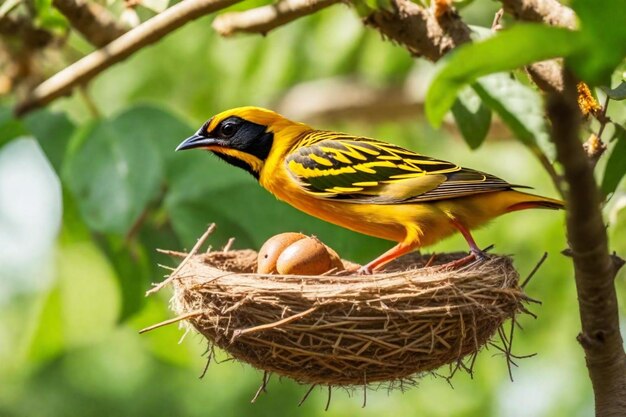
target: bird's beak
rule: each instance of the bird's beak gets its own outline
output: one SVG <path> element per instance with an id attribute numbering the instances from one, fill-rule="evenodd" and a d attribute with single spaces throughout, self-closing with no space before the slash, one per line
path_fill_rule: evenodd
<path id="1" fill-rule="evenodd" d="M 200 135 L 196 133 L 179 144 L 175 150 L 178 151 L 191 149 L 198 148 L 204 148 L 210 146 L 218 144 L 214 139 L 204 136 Z"/>

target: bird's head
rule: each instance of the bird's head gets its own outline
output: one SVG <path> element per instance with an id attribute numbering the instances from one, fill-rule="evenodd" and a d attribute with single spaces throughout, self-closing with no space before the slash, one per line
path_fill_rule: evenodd
<path id="1" fill-rule="evenodd" d="M 193 135 L 182 142 L 176 149 L 177 151 L 197 148 L 209 150 L 227 162 L 246 170 L 258 179 L 261 171 L 273 148 L 287 148 L 294 142 L 302 132 L 311 128 L 303 124 L 293 122 L 272 111 L 256 107 L 241 107 L 225 111 L 214 116 L 210 119 Z"/>

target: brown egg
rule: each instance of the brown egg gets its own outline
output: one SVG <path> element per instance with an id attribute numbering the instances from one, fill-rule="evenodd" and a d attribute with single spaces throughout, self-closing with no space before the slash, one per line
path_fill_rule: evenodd
<path id="1" fill-rule="evenodd" d="M 281 253 L 276 262 L 276 267 L 279 274 L 317 275 L 322 274 L 328 271 L 332 268 L 331 256 L 326 246 L 320 240 L 315 237 L 307 237 L 307 238 L 299 240 L 289 246 Z"/>
<path id="2" fill-rule="evenodd" d="M 331 262 L 331 269 L 335 269 L 337 271 L 341 271 L 345 270 L 345 266 L 344 266 L 343 262 L 337 252 L 327 245 L 325 245 L 326 248 L 330 256 Z"/>
<path id="3" fill-rule="evenodd" d="M 258 254 L 257 273 L 266 274 L 277 273 L 276 264 L 279 255 L 289 246 L 299 240 L 306 238 L 306 235 L 299 233 L 288 232 L 275 235 L 266 241 L 261 248 Z"/>

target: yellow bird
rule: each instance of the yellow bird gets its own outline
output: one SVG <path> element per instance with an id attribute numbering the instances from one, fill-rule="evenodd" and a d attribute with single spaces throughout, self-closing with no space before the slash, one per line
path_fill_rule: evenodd
<path id="1" fill-rule="evenodd" d="M 563 209 L 563 202 L 514 190 L 515 186 L 495 176 L 423 155 L 386 142 L 331 131 L 317 130 L 305 124 L 291 121 L 272 111 L 256 107 L 241 107 L 222 112 L 209 119 L 195 134 L 182 142 L 176 150 L 199 148 L 208 150 L 232 165 L 242 168 L 254 176 L 264 188 L 278 198 L 311 215 L 361 233 L 397 242 L 396 246 L 361 268 L 360 273 L 369 274 L 394 259 L 419 247 L 430 245 L 458 231 L 464 236 L 474 257 L 484 258 L 469 231 L 496 217 L 509 212 L 531 208 Z"/>

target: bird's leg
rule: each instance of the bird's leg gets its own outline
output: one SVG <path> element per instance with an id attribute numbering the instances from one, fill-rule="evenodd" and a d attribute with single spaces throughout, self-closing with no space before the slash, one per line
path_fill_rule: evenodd
<path id="1" fill-rule="evenodd" d="M 367 264 L 361 267 L 358 271 L 358 275 L 370 275 L 377 269 L 383 266 L 393 260 L 409 252 L 414 249 L 418 245 L 407 243 L 401 242 L 389 250 Z"/>
<path id="2" fill-rule="evenodd" d="M 484 251 L 479 249 L 470 232 L 464 225 L 455 219 L 451 219 L 451 222 L 463 236 L 469 245 L 470 247 L 470 254 L 464 257 L 447 263 L 440 266 L 446 269 L 454 269 L 459 268 L 468 264 L 476 260 L 483 261 L 488 259 L 488 258 Z"/>
<path id="3" fill-rule="evenodd" d="M 470 248 L 471 256 L 476 259 L 482 261 L 488 259 L 488 256 L 478 247 L 469 230 L 461 223 L 457 219 L 452 219 L 451 222 L 463 236 L 468 244 Z"/>

